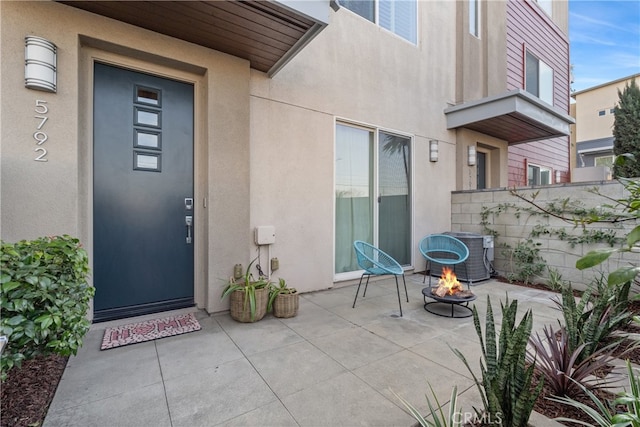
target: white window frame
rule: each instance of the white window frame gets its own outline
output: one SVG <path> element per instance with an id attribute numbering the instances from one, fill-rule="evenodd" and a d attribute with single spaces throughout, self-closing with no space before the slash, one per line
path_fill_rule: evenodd
<path id="1" fill-rule="evenodd" d="M 480 38 L 480 0 L 468 0 L 469 14 L 469 33 L 475 37 Z"/>
<path id="2" fill-rule="evenodd" d="M 388 31 L 401 39 L 414 45 L 418 45 L 418 8 L 419 0 L 402 0 L 402 2 L 409 2 L 413 3 L 414 7 L 414 17 L 415 21 L 414 25 L 415 31 L 414 35 L 415 39 L 411 40 L 398 33 L 393 29 L 384 27 L 380 23 L 380 6 L 379 4 L 381 0 L 367 0 L 374 3 L 374 14 L 373 21 L 371 21 L 367 18 L 349 9 L 347 4 L 342 4 L 342 7 L 350 12 L 355 14 L 360 17 L 374 23 L 386 31 Z"/>
<path id="3" fill-rule="evenodd" d="M 541 9 L 550 17 L 554 16 L 553 15 L 552 13 L 553 5 L 553 0 L 536 0 L 536 1 Z"/>
<path id="4" fill-rule="evenodd" d="M 527 166 L 527 185 L 532 186 L 548 185 L 552 184 L 552 172 L 551 168 L 540 166 L 536 164 L 529 163 Z M 543 172 L 547 177 L 547 182 L 542 182 Z M 532 183 L 532 171 L 536 175 Z"/>
<path id="5" fill-rule="evenodd" d="M 554 70 L 548 65 L 527 49 L 525 55 L 525 62 L 524 66 L 525 74 L 525 90 L 548 104 L 553 105 L 554 93 Z M 528 72 L 528 66 L 530 58 L 537 62 L 537 91 L 527 87 L 527 83 L 529 79 Z"/>

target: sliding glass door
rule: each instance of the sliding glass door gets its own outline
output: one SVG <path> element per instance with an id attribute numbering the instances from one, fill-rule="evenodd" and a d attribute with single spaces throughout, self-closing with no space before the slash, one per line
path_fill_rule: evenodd
<path id="1" fill-rule="evenodd" d="M 391 134 L 379 131 L 378 158 L 378 246 L 395 259 L 402 265 L 408 265 L 412 262 L 410 256 L 411 216 L 410 181 L 410 138 Z"/>
<path id="2" fill-rule="evenodd" d="M 407 265 L 411 264 L 411 178 L 410 138 L 374 129 L 337 123 L 336 132 L 335 184 L 335 274 L 341 274 L 359 270 L 352 245 L 355 240 L 362 240 L 376 245 L 396 259 L 400 264 Z"/>

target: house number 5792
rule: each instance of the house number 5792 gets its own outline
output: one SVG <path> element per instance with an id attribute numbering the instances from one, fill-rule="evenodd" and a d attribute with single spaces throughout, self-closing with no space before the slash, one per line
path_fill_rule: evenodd
<path id="1" fill-rule="evenodd" d="M 38 120 L 35 132 L 33 133 L 33 137 L 37 146 L 34 150 L 38 155 L 33 159 L 36 161 L 43 162 L 47 162 L 47 149 L 42 146 L 48 139 L 48 136 L 43 129 L 45 124 L 48 120 L 49 117 L 47 116 L 48 110 L 47 101 L 41 100 L 36 100 L 34 110 L 36 114 L 34 117 Z"/>

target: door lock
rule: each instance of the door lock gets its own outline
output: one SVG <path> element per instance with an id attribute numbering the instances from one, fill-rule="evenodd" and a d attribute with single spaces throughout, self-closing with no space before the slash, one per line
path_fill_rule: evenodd
<path id="1" fill-rule="evenodd" d="M 186 243 L 191 245 L 192 241 L 192 232 L 193 220 L 193 216 L 187 215 L 189 216 L 185 216 L 185 223 L 187 228 L 187 232 Z"/>
<path id="2" fill-rule="evenodd" d="M 193 208 L 193 198 L 186 198 L 184 199 L 185 209 L 188 210 L 192 210 Z"/>

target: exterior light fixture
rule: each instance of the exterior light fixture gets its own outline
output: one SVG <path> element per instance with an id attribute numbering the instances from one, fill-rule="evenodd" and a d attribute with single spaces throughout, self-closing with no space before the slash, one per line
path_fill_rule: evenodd
<path id="1" fill-rule="evenodd" d="M 560 170 L 556 170 L 555 173 L 555 183 L 560 183 L 561 179 L 561 172 Z"/>
<path id="2" fill-rule="evenodd" d="M 431 162 L 437 162 L 438 160 L 438 140 L 430 140 L 429 151 L 430 156 L 429 158 Z"/>
<path id="3" fill-rule="evenodd" d="M 43 38 L 35 36 L 27 36 L 25 39 L 25 87 L 31 89 L 55 93 L 57 90 L 57 50 L 56 45 Z"/>
<path id="4" fill-rule="evenodd" d="M 476 164 L 476 149 L 475 145 L 472 145 L 468 147 L 468 165 L 471 166 L 475 166 Z"/>

